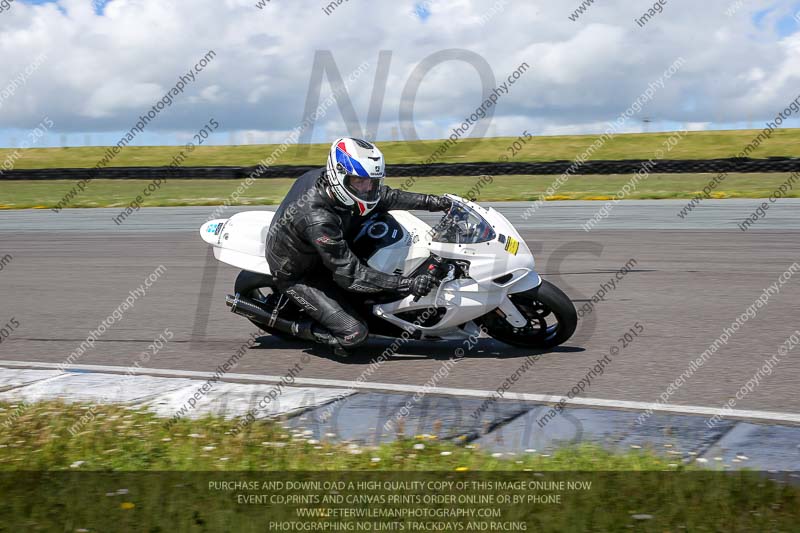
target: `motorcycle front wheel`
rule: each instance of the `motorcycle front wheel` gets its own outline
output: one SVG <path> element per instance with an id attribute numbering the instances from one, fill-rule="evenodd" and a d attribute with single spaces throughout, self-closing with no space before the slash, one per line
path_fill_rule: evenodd
<path id="1" fill-rule="evenodd" d="M 567 341 L 575 331 L 577 324 L 577 314 L 574 306 L 565 293 L 547 281 L 542 281 L 541 286 L 523 292 L 509 295 L 511 302 L 527 320 L 526 326 L 515 328 L 496 310 L 483 316 L 480 321 L 490 336 L 501 342 L 517 347 L 535 349 L 547 349 L 555 347 Z"/>

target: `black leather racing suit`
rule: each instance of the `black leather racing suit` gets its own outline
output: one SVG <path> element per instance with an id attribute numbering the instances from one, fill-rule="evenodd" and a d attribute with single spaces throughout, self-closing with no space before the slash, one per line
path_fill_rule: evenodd
<path id="1" fill-rule="evenodd" d="M 276 212 L 266 239 L 266 257 L 279 289 L 301 307 L 315 321 L 327 330 L 343 348 L 351 348 L 363 342 L 368 336 L 368 327 L 348 303 L 344 292 L 369 293 L 398 289 L 401 276 L 382 273 L 361 262 L 350 250 L 346 240 L 359 230 L 366 217 L 355 215 L 352 209 L 341 206 L 329 196 L 322 178 L 325 168 L 307 172 L 297 179 Z M 408 192 L 383 186 L 380 192 L 380 201 L 370 215 L 377 211 L 422 209 L 436 211 L 436 196 Z"/>

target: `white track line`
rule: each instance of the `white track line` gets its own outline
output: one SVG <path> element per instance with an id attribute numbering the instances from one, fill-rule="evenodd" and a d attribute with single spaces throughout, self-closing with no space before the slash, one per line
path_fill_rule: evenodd
<path id="1" fill-rule="evenodd" d="M 591 398 L 563 398 L 566 405 L 594 408 L 602 408 L 660 412 L 711 417 L 717 415 L 729 418 L 800 424 L 800 414 L 778 412 L 747 410 L 728 410 L 706 407 Z M 358 383 L 350 381 L 294 377 L 294 383 L 301 385 L 396 392 L 413 393 L 419 392 L 420 387 L 413 385 L 362 382 Z M 199 378 L 206 379 L 211 378 L 216 374 L 209 372 L 147 368 L 139 368 L 133 373 L 137 374 L 172 377 Z M 495 391 L 437 387 L 431 394 L 479 398 L 490 398 Z M 272 382 L 285 381 L 285 377 L 268 375 L 228 373 L 221 378 L 226 381 Z M 563 399 L 552 395 L 525 393 L 506 394 L 504 400 L 518 400 L 549 404 L 559 403 Z M 71 365 L 69 372 L 100 372 L 123 373 L 132 372 L 130 367 L 98 365 Z M 29 368 L 58 369 L 60 365 L 53 363 L 14 361 L 0 360 L 0 367 Z"/>

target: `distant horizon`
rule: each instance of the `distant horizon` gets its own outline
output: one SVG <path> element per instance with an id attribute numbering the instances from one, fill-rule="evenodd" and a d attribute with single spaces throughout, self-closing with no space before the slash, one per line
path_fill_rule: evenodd
<path id="1" fill-rule="evenodd" d="M 75 144 L 62 146 L 38 146 L 27 148 L 21 148 L 13 146 L 0 146 L 0 150 L 11 150 L 18 149 L 25 150 L 77 148 L 111 148 L 114 144 L 95 144 L 87 145 Z M 707 133 L 759 131 L 763 128 L 749 127 L 737 128 L 703 129 L 688 130 L 691 134 Z M 235 144 L 217 143 L 210 141 L 205 146 L 223 147 L 278 146 L 283 143 L 278 142 L 266 143 L 239 143 Z M 680 130 L 678 129 L 623 132 L 613 135 L 616 137 L 638 135 L 636 136 L 666 134 Z M 366 139 L 373 142 L 385 144 L 389 143 L 428 142 L 445 141 L 445 137 L 414 140 Z M 596 137 L 603 132 L 593 132 L 591 133 L 559 134 L 533 134 L 533 137 Z M 153 148 L 182 146 L 186 143 L 177 143 L 170 144 L 132 144 L 124 148 Z M 517 137 L 513 135 L 498 135 L 476 138 L 459 139 L 459 143 L 466 141 L 475 141 L 497 139 L 512 139 Z M 330 141 L 317 141 L 308 143 L 298 142 L 293 144 L 300 146 L 313 146 L 330 144 L 337 137 L 332 137 Z M 800 124 L 796 127 L 777 128 L 776 133 L 783 131 L 800 130 Z M 114 133 L 109 133 L 109 137 L 116 138 Z"/>

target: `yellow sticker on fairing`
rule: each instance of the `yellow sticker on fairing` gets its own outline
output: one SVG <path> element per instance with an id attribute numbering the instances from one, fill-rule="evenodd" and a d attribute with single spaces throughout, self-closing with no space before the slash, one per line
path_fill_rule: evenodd
<path id="1" fill-rule="evenodd" d="M 516 255 L 518 251 L 519 247 L 519 242 L 512 237 L 508 237 L 505 247 L 505 250 L 509 253 Z"/>

